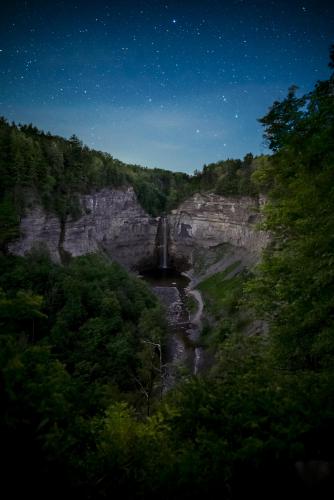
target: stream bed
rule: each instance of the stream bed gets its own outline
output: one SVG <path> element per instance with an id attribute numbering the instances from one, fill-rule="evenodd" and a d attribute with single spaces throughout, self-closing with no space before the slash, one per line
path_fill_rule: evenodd
<path id="1" fill-rule="evenodd" d="M 174 385 L 178 377 L 184 374 L 197 374 L 200 368 L 202 348 L 197 345 L 200 333 L 200 329 L 198 325 L 190 320 L 190 314 L 187 308 L 186 297 L 187 295 L 186 290 L 189 284 L 189 279 L 176 271 L 171 269 L 156 269 L 141 274 L 144 280 L 150 285 L 152 289 L 166 309 L 168 328 L 168 336 L 166 348 L 164 356 L 164 364 L 166 365 L 164 390 L 167 390 Z"/>

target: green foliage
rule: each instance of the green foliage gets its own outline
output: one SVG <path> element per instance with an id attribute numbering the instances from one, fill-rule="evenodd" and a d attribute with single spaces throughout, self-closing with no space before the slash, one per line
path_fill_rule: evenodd
<path id="1" fill-rule="evenodd" d="M 288 96 L 282 103 L 275 102 L 267 115 L 260 120 L 265 126 L 267 138 L 275 153 L 270 162 L 264 163 L 256 173 L 256 179 L 270 187 L 269 201 L 264 210 L 265 217 L 263 228 L 271 232 L 273 239 L 272 245 L 265 254 L 256 278 L 249 286 L 254 302 L 261 314 L 265 314 L 271 326 L 273 348 L 280 363 L 289 368 L 317 369 L 332 365 L 334 350 L 333 336 L 334 254 L 334 219 L 333 215 L 334 199 L 333 185 L 334 181 L 334 106 L 333 77 L 327 81 L 318 82 L 314 90 L 300 99 L 295 96 L 295 88 L 290 89 Z"/>
<path id="2" fill-rule="evenodd" d="M 132 167 L 128 172 L 129 183 L 133 186 L 139 201 L 149 214 L 157 216 L 174 208 L 188 197 L 193 194 L 194 190 L 192 179 L 189 175 L 181 173 L 176 173 L 158 169 L 145 169 L 138 167 Z"/>
<path id="3" fill-rule="evenodd" d="M 0 250 L 5 251 L 7 243 L 19 235 L 19 217 L 15 205 L 9 196 L 5 196 L 0 202 Z"/>
<path id="4" fill-rule="evenodd" d="M 316 451 L 325 458 L 330 450 L 327 444 L 328 423 L 333 421 L 333 405 L 329 402 L 332 376 L 324 374 L 301 373 L 295 374 L 276 371 L 267 355 L 266 343 L 260 339 L 234 336 L 225 341 L 220 353 L 220 362 L 215 368 L 215 376 L 205 380 L 194 380 L 180 388 L 174 397 L 174 402 L 181 411 L 171 424 L 176 442 L 194 443 L 190 456 L 181 457 L 188 463 L 182 465 L 182 472 L 195 466 L 194 476 L 198 488 L 212 488 L 218 484 L 223 488 L 231 488 L 237 498 L 242 498 L 247 490 L 259 494 L 273 481 L 278 489 L 290 486 L 289 465 L 294 461 L 311 455 Z M 319 422 L 319 412 L 323 404 L 323 414 Z M 315 435 L 319 439 L 315 444 Z M 276 483 L 278 476 L 281 483 Z"/>
<path id="5" fill-rule="evenodd" d="M 196 299 L 195 299 L 193 295 L 191 295 L 187 294 L 185 299 L 186 307 L 190 314 L 191 313 L 195 313 L 198 309 L 198 303 Z"/>
<path id="6" fill-rule="evenodd" d="M 219 319 L 223 314 L 231 314 L 236 305 L 239 298 L 242 292 L 242 287 L 246 277 L 244 273 L 229 277 L 229 274 L 233 272 L 239 265 L 241 261 L 236 261 L 223 271 L 215 274 L 203 281 L 198 286 L 199 290 L 202 292 L 205 300 L 205 306 L 210 314 Z"/>
<path id="7" fill-rule="evenodd" d="M 253 314 L 245 297 L 244 290 L 245 285 L 251 277 L 250 272 L 240 268 L 240 261 L 236 261 L 223 271 L 215 274 L 198 285 L 203 297 L 205 306 L 206 324 L 202 336 L 202 342 L 217 358 L 217 349 L 236 332 L 246 334 L 248 329 L 254 319 Z"/>
<path id="8" fill-rule="evenodd" d="M 133 378 L 140 363 L 139 353 L 144 349 L 142 339 L 154 341 L 158 337 L 163 344 L 164 334 L 163 322 L 153 332 L 152 323 L 161 313 L 156 304 L 156 300 L 142 281 L 130 278 L 124 270 L 114 263 L 110 264 L 100 257 L 92 255 L 72 260 L 66 268 L 51 263 L 46 255 L 35 254 L 26 259 L 7 257 L 1 257 L 1 267 L 5 270 L 0 277 L 0 285 L 4 288 L 0 295 L 0 320 L 3 332 L 19 335 L 25 335 L 29 341 L 35 341 L 52 346 L 52 351 L 71 373 L 83 381 L 99 384 L 115 384 L 123 391 L 135 389 Z M 35 332 L 32 339 L 32 327 Z"/>
<path id="9" fill-rule="evenodd" d="M 12 436 L 24 435 L 34 453 L 46 460 L 49 453 L 54 467 L 58 460 L 64 461 L 70 469 L 80 467 L 80 453 L 88 452 L 91 440 L 88 422 L 111 404 L 121 398 L 131 399 L 139 412 L 146 412 L 146 403 L 143 399 L 136 382 L 146 368 L 144 354 L 146 346 L 143 341 L 156 341 L 157 337 L 163 346 L 165 331 L 162 321 L 152 330 L 161 314 L 155 298 L 143 282 L 130 277 L 120 266 L 93 255 L 72 260 L 66 268 L 51 263 L 46 254 L 36 253 L 25 259 L 16 257 L 0 257 L 0 265 L 2 272 L 0 278 L 1 376 L 3 382 L 1 396 L 5 412 L 1 420 L 3 429 L 7 429 L 12 438 L 8 445 L 20 450 L 20 442 Z M 87 450 L 83 450 L 83 439 L 87 441 Z"/>
<path id="10" fill-rule="evenodd" d="M 252 175 L 263 158 L 267 158 L 263 156 L 255 157 L 250 153 L 245 156 L 243 160 L 236 160 L 230 159 L 216 163 L 204 166 L 202 172 L 198 172 L 194 181 L 197 185 L 199 190 L 210 190 L 225 196 L 255 196 L 259 193 L 258 186 L 252 181 Z"/>

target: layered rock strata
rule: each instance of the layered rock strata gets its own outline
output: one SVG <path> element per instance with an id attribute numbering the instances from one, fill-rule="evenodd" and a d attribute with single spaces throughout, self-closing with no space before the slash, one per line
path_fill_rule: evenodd
<path id="1" fill-rule="evenodd" d="M 227 263 L 239 260 L 249 264 L 258 260 L 261 251 L 268 242 L 268 234 L 257 229 L 256 226 L 261 219 L 260 208 L 265 200 L 248 197 L 225 197 L 209 193 L 211 194 L 195 194 L 183 203 L 168 216 L 170 240 L 169 244 L 170 254 L 174 262 L 187 263 L 191 267 L 201 266 L 199 260 L 203 260 L 203 267 L 214 266 L 220 259 Z M 215 272 L 221 269 L 220 265 Z"/>
<path id="2" fill-rule="evenodd" d="M 62 225 L 56 216 L 45 212 L 41 207 L 36 206 L 28 210 L 21 222 L 21 237 L 9 245 L 9 250 L 14 254 L 23 255 L 34 247 L 42 245 L 47 247 L 54 261 L 60 262 L 66 253 L 75 256 L 102 251 L 129 269 L 157 264 L 159 245 L 159 218 L 150 217 L 140 205 L 132 187 L 122 189 L 104 189 L 98 192 L 80 196 L 81 216 L 77 219 L 69 219 Z M 195 194 L 168 215 L 168 241 L 169 263 L 178 267 L 200 267 L 201 262 L 205 268 L 212 267 L 213 273 L 220 269 L 218 260 L 222 258 L 226 264 L 231 260 L 254 261 L 258 259 L 260 251 L 268 243 L 268 234 L 255 228 L 260 218 L 259 210 L 262 200 L 246 197 L 224 197 L 213 194 Z"/>
<path id="3" fill-rule="evenodd" d="M 10 245 L 9 250 L 14 254 L 23 255 L 34 247 L 42 245 L 47 247 L 53 260 L 60 262 L 61 256 L 65 253 L 76 256 L 102 251 L 106 252 L 109 256 L 130 269 L 139 265 L 145 265 L 154 258 L 158 220 L 148 215 L 140 205 L 132 188 L 125 189 L 104 189 L 95 193 L 81 196 L 80 201 L 82 216 L 76 220 L 70 219 L 62 226 L 56 216 L 48 214 L 40 207 L 36 207 L 28 211 L 21 221 L 21 238 Z"/>

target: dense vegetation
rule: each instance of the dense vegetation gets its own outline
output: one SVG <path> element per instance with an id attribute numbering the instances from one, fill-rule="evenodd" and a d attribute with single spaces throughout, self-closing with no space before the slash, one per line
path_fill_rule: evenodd
<path id="1" fill-rule="evenodd" d="M 28 482 L 37 479 L 29 465 L 30 460 L 37 461 L 33 469 L 42 467 L 48 478 L 47 461 L 51 460 L 53 468 L 70 468 L 76 477 L 76 468 L 96 445 L 94 436 L 104 421 L 106 410 L 110 417 L 127 403 L 136 411 L 138 416 L 150 414 L 151 406 L 161 393 L 160 354 L 154 343 L 164 347 L 165 330 L 160 306 L 145 284 L 131 277 L 115 263 L 110 264 L 97 255 L 74 259 L 65 267 L 53 264 L 47 255 L 40 252 L 24 258 L 3 256 L 0 260 L 0 341 L 2 385 L 1 400 L 2 453 L 6 450 L 6 460 L 17 474 L 23 474 Z"/>
<path id="2" fill-rule="evenodd" d="M 243 160 L 237 159 L 229 159 L 204 166 L 202 172 L 195 172 L 196 179 L 192 182 L 198 191 L 212 191 L 220 195 L 233 196 L 256 196 L 259 192 L 259 187 L 257 183 L 253 181 L 252 174 L 259 168 L 260 168 L 269 161 L 267 156 L 252 157 L 254 156 L 250 153 L 245 156 Z"/>
<path id="3" fill-rule="evenodd" d="M 192 181 L 204 187 L 208 173 L 222 177 L 219 189 L 224 193 L 266 188 L 269 199 L 265 212 L 264 227 L 272 233 L 272 242 L 253 276 L 229 278 L 228 274 L 218 275 L 202 285 L 218 325 L 216 331 L 206 333 L 214 344 L 217 359 L 209 374 L 186 378 L 160 401 L 160 380 L 159 349 L 151 343 L 162 343 L 164 336 L 161 314 L 155 300 L 146 288 L 115 265 L 93 256 L 74 259 L 65 267 L 54 265 L 44 254 L 35 254 L 26 259 L 2 256 L 0 282 L 1 360 L 3 454 L 7 465 L 5 478 L 19 478 L 26 491 L 46 499 L 64 494 L 83 499 L 99 499 L 117 497 L 201 498 L 218 495 L 223 498 L 281 498 L 288 495 L 300 498 L 329 498 L 327 488 L 333 488 L 333 477 L 313 487 L 311 483 L 303 486 L 296 473 L 296 462 L 333 461 L 334 421 L 334 136 L 334 76 L 318 83 L 312 92 L 298 98 L 293 87 L 283 102 L 275 102 L 262 121 L 273 156 L 257 160 L 257 169 L 247 168 L 253 180 L 243 189 L 241 181 L 231 189 L 228 166 L 224 175 L 216 165 L 208 167 Z M 234 311 L 246 306 L 269 323 L 269 335 L 248 337 L 241 334 Z M 4 125 L 8 132 L 30 138 L 26 132 Z M 9 174 L 5 192 L 16 194 Z M 17 485 L 15 481 L 10 485 L 14 497 Z M 51 145 L 55 139 L 46 137 L 42 140 Z M 3 203 L 17 202 L 10 195 Z"/>

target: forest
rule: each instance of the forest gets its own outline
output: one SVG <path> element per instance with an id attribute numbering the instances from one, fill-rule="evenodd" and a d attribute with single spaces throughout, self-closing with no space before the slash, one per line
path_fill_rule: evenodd
<path id="1" fill-rule="evenodd" d="M 0 229 L 0 327 L 1 413 L 3 490 L 8 488 L 13 498 L 21 491 L 37 498 L 58 498 L 63 494 L 79 499 L 132 498 L 195 498 L 212 497 L 239 499 L 253 495 L 257 498 L 328 498 L 333 489 L 333 471 L 321 483 L 304 483 L 296 473 L 296 464 L 324 463 L 333 468 L 334 412 L 334 74 L 327 80 L 319 81 L 309 93 L 299 97 L 297 87 L 291 87 L 285 99 L 274 102 L 266 115 L 260 119 L 272 155 L 224 161 L 206 166 L 193 176 L 124 164 L 104 153 L 87 149 L 75 135 L 69 140 L 43 133 L 32 126 L 10 124 L 3 118 L 0 124 Z M 155 215 L 166 212 L 195 192 L 208 191 L 235 196 L 265 193 L 268 199 L 261 228 L 271 233 L 271 241 L 261 261 L 216 309 L 215 331 L 206 332 L 207 347 L 215 352 L 212 368 L 196 376 L 185 375 L 168 393 L 161 395 L 159 349 L 164 349 L 166 334 L 161 307 L 147 285 L 101 254 L 73 258 L 64 266 L 53 263 L 42 249 L 22 258 L 7 254 L 5 245 L 18 234 L 20 219 L 26 207 L 37 200 L 64 220 L 78 215 L 77 195 L 103 186 L 133 186 L 143 207 Z M 243 336 L 232 312 L 243 307 L 268 324 L 268 334 L 260 336 Z M 329 67 L 334 70 L 334 49 Z M 219 289 L 219 281 L 210 285 Z"/>

